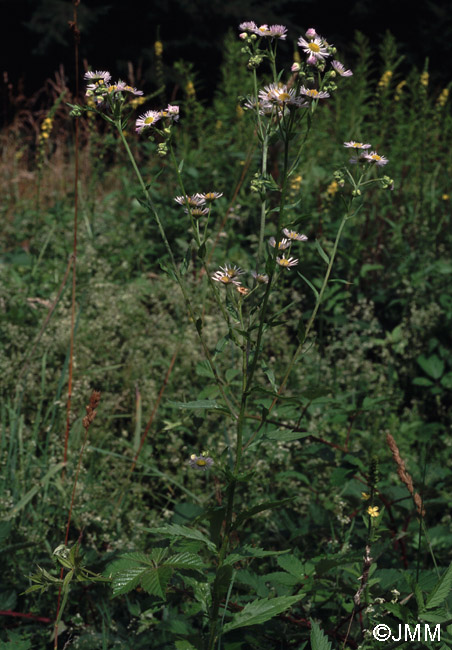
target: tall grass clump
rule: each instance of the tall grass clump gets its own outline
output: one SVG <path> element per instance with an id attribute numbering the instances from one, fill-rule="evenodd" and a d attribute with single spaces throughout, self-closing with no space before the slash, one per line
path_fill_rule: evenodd
<path id="1" fill-rule="evenodd" d="M 423 629 L 441 627 L 441 642 L 450 643 L 450 491 L 447 392 L 451 385 L 452 359 L 447 339 L 451 317 L 447 174 L 451 128 L 446 89 L 432 96 L 427 69 L 400 76 L 402 59 L 390 34 L 382 41 L 378 65 L 367 41 L 358 33 L 355 47 L 360 56 L 352 71 L 338 59 L 337 49 L 312 28 L 298 38 L 292 62 L 283 61 L 288 30 L 282 25 L 257 25 L 249 20 L 226 39 L 221 81 L 209 108 L 196 99 L 196 71 L 184 61 L 175 65 L 183 98 L 167 101 L 163 75 L 163 45 L 158 41 L 158 89 L 148 95 L 105 71 L 86 71 L 86 103 L 69 105 L 80 126 L 80 181 L 72 196 L 79 202 L 76 302 L 67 287 L 73 238 L 71 202 L 51 198 L 51 134 L 68 94 L 62 89 L 42 118 L 34 171 L 40 200 L 21 201 L 11 189 L 4 230 L 8 247 L 2 258 L 5 347 L 1 417 L 2 476 L 0 538 L 6 568 L 0 610 L 9 624 L 0 648 L 174 648 L 188 650 L 268 648 L 379 648 L 387 629 L 395 648 L 407 626 L 418 647 L 434 647 Z M 68 375 L 72 408 L 66 407 Z M 76 143 L 68 139 L 68 160 Z"/>

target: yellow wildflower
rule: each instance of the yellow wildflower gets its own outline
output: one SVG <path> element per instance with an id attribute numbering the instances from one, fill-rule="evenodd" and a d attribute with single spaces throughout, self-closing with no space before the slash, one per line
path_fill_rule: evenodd
<path id="1" fill-rule="evenodd" d="M 426 71 L 425 71 L 421 74 L 420 79 L 420 83 L 423 87 L 427 87 L 429 82 L 429 73 Z"/>
<path id="2" fill-rule="evenodd" d="M 399 101 L 401 96 L 403 87 L 407 84 L 406 80 L 402 80 L 396 87 L 394 97 L 394 101 Z"/>
<path id="3" fill-rule="evenodd" d="M 390 70 L 386 70 L 383 74 L 378 83 L 378 90 L 380 91 L 384 91 L 382 90 L 386 89 L 390 82 L 393 75 L 393 72 Z"/>
<path id="4" fill-rule="evenodd" d="M 162 42 L 158 40 L 154 44 L 154 49 L 156 57 L 161 57 L 163 52 L 163 46 Z"/>
<path id="5" fill-rule="evenodd" d="M 367 492 L 362 492 L 361 495 L 361 499 L 365 501 L 366 500 L 370 499 L 370 494 L 366 493 Z"/>
<path id="6" fill-rule="evenodd" d="M 194 98 L 196 95 L 196 93 L 194 85 L 192 81 L 191 80 L 187 82 L 185 89 L 186 93 L 189 98 Z"/>
<path id="7" fill-rule="evenodd" d="M 441 200 L 448 201 L 450 198 L 449 194 L 445 193 L 444 193 L 441 198 L 443 199 Z"/>
<path id="8" fill-rule="evenodd" d="M 368 513 L 370 517 L 374 518 L 379 516 L 379 510 L 378 506 L 369 506 L 367 510 L 367 514 Z"/>
<path id="9" fill-rule="evenodd" d="M 449 94 L 449 90 L 448 88 L 444 88 L 441 92 L 438 98 L 436 103 L 438 108 L 443 108 L 445 105 L 447 101 Z"/>
<path id="10" fill-rule="evenodd" d="M 300 189 L 302 181 L 302 177 L 299 173 L 298 175 L 292 178 L 290 182 L 290 190 L 291 194 L 293 194 L 297 193 Z"/>
<path id="11" fill-rule="evenodd" d="M 337 181 L 333 180 L 328 186 L 326 190 L 328 196 L 332 198 L 337 192 L 339 188 L 339 185 Z"/>

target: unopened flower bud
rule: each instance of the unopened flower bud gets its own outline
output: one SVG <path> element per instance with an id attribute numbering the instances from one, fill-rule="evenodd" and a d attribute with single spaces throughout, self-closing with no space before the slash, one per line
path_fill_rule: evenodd
<path id="1" fill-rule="evenodd" d="M 294 72 L 299 72 L 301 68 L 300 63 L 296 62 L 295 61 L 291 67 L 291 71 Z"/>

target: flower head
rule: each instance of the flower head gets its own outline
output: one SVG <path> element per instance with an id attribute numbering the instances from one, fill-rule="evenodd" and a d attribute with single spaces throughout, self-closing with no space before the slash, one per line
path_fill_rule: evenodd
<path id="1" fill-rule="evenodd" d="M 249 289 L 245 287 L 241 286 L 236 286 L 236 291 L 242 295 L 246 295 L 249 293 Z"/>
<path id="2" fill-rule="evenodd" d="M 321 99 L 330 97 L 329 93 L 324 91 L 319 91 L 315 89 L 308 89 L 304 87 L 306 86 L 301 86 L 300 90 L 300 94 L 304 95 L 313 99 Z"/>
<path id="3" fill-rule="evenodd" d="M 196 207 L 186 208 L 184 209 L 185 213 L 190 214 L 193 218 L 198 219 L 201 217 L 209 214 L 209 210 L 210 209 L 197 206 Z"/>
<path id="4" fill-rule="evenodd" d="M 145 129 L 154 126 L 157 121 L 162 117 L 158 111 L 149 110 L 138 118 L 136 121 L 136 130 L 139 134 Z"/>
<path id="5" fill-rule="evenodd" d="M 281 25 L 271 25 L 268 29 L 266 34 L 264 35 L 273 38 L 277 38 L 283 40 L 285 40 L 287 35 L 287 29 L 285 26 Z"/>
<path id="6" fill-rule="evenodd" d="M 141 96 L 144 94 L 143 91 L 137 89 L 127 84 L 123 81 L 119 80 L 116 84 L 108 87 L 108 93 L 115 92 L 124 92 L 132 94 L 136 96 Z"/>
<path id="7" fill-rule="evenodd" d="M 212 202 L 219 198 L 223 196 L 223 193 L 215 192 L 211 191 L 203 194 L 198 195 L 208 202 Z"/>
<path id="8" fill-rule="evenodd" d="M 374 151 L 371 151 L 373 152 L 363 154 L 363 157 L 369 162 L 374 163 L 378 166 L 384 166 L 388 161 L 387 157 L 381 156 Z"/>
<path id="9" fill-rule="evenodd" d="M 288 248 L 291 244 L 291 240 L 284 238 L 278 242 L 278 250 L 284 250 Z M 271 245 L 274 249 L 276 246 L 276 242 L 275 237 L 270 237 L 269 241 L 270 247 Z"/>
<path id="10" fill-rule="evenodd" d="M 107 71 L 89 71 L 85 73 L 84 78 L 85 80 L 90 82 L 89 88 L 92 86 L 96 87 L 99 85 L 106 85 L 110 82 L 111 78 L 111 74 Z"/>
<path id="11" fill-rule="evenodd" d="M 361 499 L 365 501 L 369 499 L 371 495 L 365 492 L 361 492 Z"/>
<path id="12" fill-rule="evenodd" d="M 346 70 L 343 64 L 337 60 L 333 60 L 331 64 L 333 69 L 341 76 L 346 77 L 352 76 L 353 72 L 350 70 Z"/>
<path id="13" fill-rule="evenodd" d="M 379 516 L 379 510 L 378 506 L 369 506 L 367 509 L 367 515 L 368 513 L 370 517 L 374 518 Z"/>
<path id="14" fill-rule="evenodd" d="M 246 32 L 250 32 L 255 33 L 257 29 L 257 24 L 253 21 L 246 21 L 248 22 L 244 22 L 239 25 L 239 29 L 242 33 L 244 31 Z"/>
<path id="15" fill-rule="evenodd" d="M 166 118 L 166 119 L 171 121 L 172 122 L 177 122 L 179 119 L 179 107 L 178 105 L 174 105 L 168 104 L 167 108 L 160 111 L 159 114 L 161 118 Z"/>
<path id="16" fill-rule="evenodd" d="M 348 142 L 344 142 L 344 147 L 348 148 L 361 149 L 367 149 L 371 147 L 371 144 L 366 144 L 359 142 L 352 141 Z"/>
<path id="17" fill-rule="evenodd" d="M 269 278 L 270 277 L 266 274 L 262 274 L 252 270 L 251 274 L 258 284 L 268 284 Z"/>
<path id="18" fill-rule="evenodd" d="M 306 37 L 311 39 L 318 38 L 318 34 L 317 34 L 315 29 L 314 28 L 310 28 L 306 31 L 305 35 Z"/>
<path id="19" fill-rule="evenodd" d="M 205 198 L 201 195 L 197 193 L 197 194 L 190 196 L 185 197 L 183 196 L 178 196 L 173 199 L 180 205 L 191 207 L 199 207 L 205 204 L 206 202 Z"/>
<path id="20" fill-rule="evenodd" d="M 221 283 L 225 285 L 233 284 L 239 287 L 241 283 L 237 280 L 238 276 L 243 275 L 244 271 L 238 267 L 234 265 L 233 267 L 227 264 L 223 267 L 220 267 L 220 270 L 216 272 L 212 277 L 213 280 Z"/>
<path id="21" fill-rule="evenodd" d="M 300 103 L 300 98 L 296 96 L 296 90 L 292 88 L 288 89 L 287 85 L 275 83 L 265 86 L 263 90 L 259 91 L 259 99 L 262 104 L 266 104 L 275 105 L 283 107 L 287 105 L 294 105 L 298 106 Z"/>
<path id="22" fill-rule="evenodd" d="M 306 41 L 303 37 L 299 37 L 298 44 L 308 56 L 309 58 L 313 58 L 316 60 L 321 59 L 325 59 L 329 54 L 322 39 L 317 35 L 312 40 Z"/>
<path id="23" fill-rule="evenodd" d="M 287 258 L 283 255 L 282 257 L 277 257 L 276 260 L 279 265 L 284 268 L 289 268 L 297 265 L 298 263 L 298 259 L 292 258 L 293 257 Z"/>
<path id="24" fill-rule="evenodd" d="M 191 467 L 198 470 L 205 471 L 211 467 L 214 463 L 213 459 L 205 454 L 207 453 L 202 451 L 201 455 L 197 456 L 196 454 L 192 454 L 190 457 L 189 463 Z"/>
<path id="25" fill-rule="evenodd" d="M 304 234 L 300 234 L 292 230 L 287 229 L 289 228 L 285 228 L 284 227 L 283 232 L 286 238 L 290 240 L 303 241 L 307 241 L 308 237 Z"/>

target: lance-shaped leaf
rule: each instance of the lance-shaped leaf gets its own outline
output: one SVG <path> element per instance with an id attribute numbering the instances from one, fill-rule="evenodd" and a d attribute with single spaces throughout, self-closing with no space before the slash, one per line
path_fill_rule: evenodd
<path id="1" fill-rule="evenodd" d="M 301 594 L 296 596 L 287 596 L 268 599 L 260 599 L 248 604 L 239 612 L 234 615 L 232 620 L 224 626 L 224 634 L 235 629 L 241 628 L 263 623 L 280 614 L 289 608 L 303 597 Z"/>

